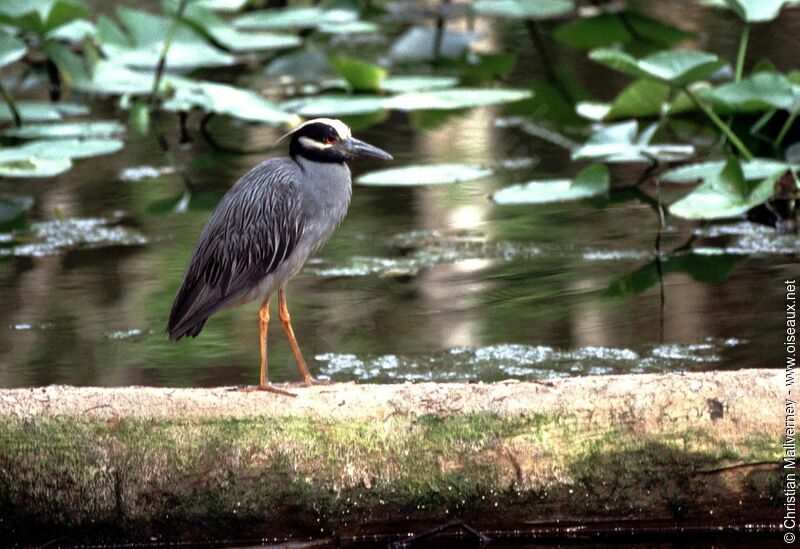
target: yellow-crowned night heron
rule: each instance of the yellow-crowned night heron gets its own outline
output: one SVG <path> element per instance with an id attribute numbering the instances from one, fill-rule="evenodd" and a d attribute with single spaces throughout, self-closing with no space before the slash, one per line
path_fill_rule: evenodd
<path id="1" fill-rule="evenodd" d="M 184 336 L 197 336 L 210 316 L 219 310 L 259 299 L 263 300 L 260 312 L 261 373 L 259 389 L 285 393 L 267 383 L 267 331 L 270 295 L 279 290 L 279 315 L 306 385 L 316 382 L 308 370 L 294 335 L 285 296 L 285 285 L 301 268 L 306 260 L 326 243 L 345 215 L 351 198 L 351 174 L 345 160 L 361 157 L 393 159 L 387 152 L 352 137 L 349 128 L 339 120 L 320 118 L 303 123 L 291 133 L 290 156 L 265 160 L 238 180 L 222 199 L 203 231 L 188 266 L 170 314 L 167 331 L 170 339 L 177 340 Z"/>

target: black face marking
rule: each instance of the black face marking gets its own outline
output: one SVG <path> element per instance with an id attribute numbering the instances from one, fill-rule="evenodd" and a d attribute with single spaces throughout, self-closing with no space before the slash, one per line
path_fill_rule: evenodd
<path id="1" fill-rule="evenodd" d="M 335 147 L 319 148 L 305 145 L 301 138 L 305 138 L 321 145 L 334 145 L 340 140 L 340 136 L 335 128 L 323 122 L 316 122 L 302 127 L 293 134 L 290 144 L 290 154 L 293 158 L 300 156 L 309 160 L 320 162 L 340 163 L 344 162 L 346 158 L 344 154 Z"/>

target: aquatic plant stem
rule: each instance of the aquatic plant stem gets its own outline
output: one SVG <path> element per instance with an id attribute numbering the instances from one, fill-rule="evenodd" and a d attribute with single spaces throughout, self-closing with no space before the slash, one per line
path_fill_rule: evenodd
<path id="1" fill-rule="evenodd" d="M 784 124 L 775 140 L 774 145 L 776 149 L 781 147 L 783 140 L 800 113 L 800 105 L 797 105 L 792 111 Z"/>
<path id="2" fill-rule="evenodd" d="M 170 150 L 161 123 L 155 115 L 158 99 L 160 84 L 166 65 L 166 59 L 187 4 L 187 0 L 180 0 L 174 19 L 165 39 L 156 69 L 151 90 L 148 108 L 149 117 L 154 129 L 154 133 L 158 143 L 169 163 L 182 180 L 186 189 L 185 195 L 193 193 L 193 185 L 179 165 Z"/>
<path id="3" fill-rule="evenodd" d="M 150 96 L 150 111 L 154 110 L 160 84 L 166 64 L 167 55 L 178 29 L 179 25 L 187 4 L 187 0 L 180 0 L 177 10 L 166 38 L 163 44 L 162 50 L 157 64 Z"/>
<path id="4" fill-rule="evenodd" d="M 745 59 L 749 40 L 750 27 L 749 23 L 745 23 L 741 33 L 737 57 L 735 73 L 735 82 L 738 82 L 742 79 Z"/>
<path id="5" fill-rule="evenodd" d="M 698 108 L 700 108 L 717 127 L 730 141 L 746 160 L 751 160 L 754 158 L 751 152 L 725 122 L 721 120 L 711 107 L 704 103 L 695 93 L 690 90 L 688 86 L 684 86 L 682 89 Z"/>
<path id="6" fill-rule="evenodd" d="M 0 82 L 0 94 L 8 106 L 15 125 L 17 127 L 22 127 L 22 121 L 21 117 L 14 100 L 11 95 Z"/>

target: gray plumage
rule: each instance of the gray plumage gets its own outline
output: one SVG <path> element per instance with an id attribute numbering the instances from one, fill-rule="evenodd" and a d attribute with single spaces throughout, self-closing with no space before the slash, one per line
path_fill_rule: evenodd
<path id="1" fill-rule="evenodd" d="M 279 290 L 279 316 L 305 383 L 316 383 L 306 365 L 293 331 L 283 287 L 300 270 L 307 259 L 327 242 L 346 214 L 351 196 L 351 173 L 345 161 L 353 158 L 370 157 L 388 160 L 392 158 L 389 153 L 352 137 L 350 129 L 339 120 L 321 118 L 306 122 L 291 132 L 288 157 L 268 160 L 259 164 L 238 180 L 222 199 L 203 230 L 173 304 L 167 327 L 169 338 L 175 340 L 187 335 L 194 337 L 200 333 L 209 317 L 219 310 L 260 299 L 262 303 L 259 313 L 259 332 L 261 347 L 261 374 L 258 389 L 286 393 L 269 385 L 266 346 L 269 317 L 269 296 Z"/>
<path id="2" fill-rule="evenodd" d="M 349 167 L 343 162 L 318 162 L 298 156 L 294 158 L 276 158 L 260 163 L 241 178 L 226 194 L 211 217 L 192 256 L 170 314 L 168 332 L 170 339 L 176 340 L 186 335 L 195 336 L 199 334 L 209 316 L 222 309 L 266 297 L 281 287 L 300 270 L 305 261 L 327 242 L 346 214 L 351 195 L 351 179 Z"/>

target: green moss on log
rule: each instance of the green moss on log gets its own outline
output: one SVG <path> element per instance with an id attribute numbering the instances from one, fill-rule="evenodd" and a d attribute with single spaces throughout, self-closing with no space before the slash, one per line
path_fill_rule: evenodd
<path id="1" fill-rule="evenodd" d="M 75 417 L 40 417 L 34 420 L 6 420 L 0 450 L 0 503 L 3 515 L 19 520 L 32 514 L 63 526 L 108 522 L 144 523 L 168 520 L 184 521 L 285 518 L 286 510 L 314 516 L 324 524 L 384 512 L 407 514 L 431 510 L 439 514 L 480 514 L 501 508 L 544 518 L 553 512 L 585 516 L 642 513 L 679 518 L 717 498 L 721 492 L 765 502 L 774 500 L 774 482 L 749 483 L 747 474 L 731 480 L 709 473 L 731 465 L 778 460 L 778 440 L 767 434 L 723 445 L 712 433 L 697 429 L 641 436 L 568 417 L 537 414 L 511 417 L 479 413 L 444 417 L 431 415 L 382 421 L 339 421 L 298 417 L 234 419 L 153 420 L 127 419 L 111 422 Z"/>

